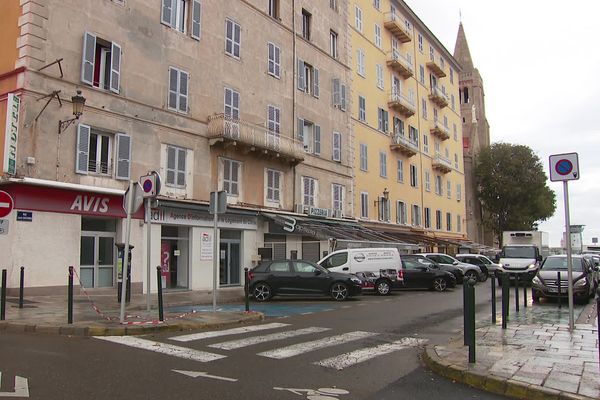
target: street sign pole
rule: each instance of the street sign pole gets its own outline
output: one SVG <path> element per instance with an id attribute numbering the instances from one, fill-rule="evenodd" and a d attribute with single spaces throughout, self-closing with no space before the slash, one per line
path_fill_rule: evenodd
<path id="1" fill-rule="evenodd" d="M 123 266 L 122 277 L 121 299 L 120 318 L 120 323 L 123 324 L 125 315 L 126 294 L 127 280 L 127 274 L 129 266 L 129 249 L 130 241 L 131 221 L 131 217 L 133 202 L 135 195 L 135 187 L 133 181 L 130 180 L 129 185 L 129 196 L 127 197 L 126 224 L 125 241 Z"/>
<path id="2" fill-rule="evenodd" d="M 151 198 L 147 196 L 145 203 L 145 211 L 147 234 L 147 288 L 146 286 L 147 294 L 147 311 L 151 311 L 151 212 L 150 208 Z M 157 285 L 161 283 L 158 281 Z"/>
<path id="3" fill-rule="evenodd" d="M 572 256 L 571 240 L 570 229 L 570 214 L 569 207 L 568 184 L 568 180 L 563 181 L 564 194 L 565 214 L 566 236 L 567 259 L 568 275 L 568 295 L 569 317 L 569 331 L 572 332 L 574 328 L 574 315 L 573 292 Z"/>
<path id="4" fill-rule="evenodd" d="M 212 297 L 213 303 L 213 312 L 216 312 L 217 296 L 217 275 L 218 271 L 219 251 L 218 245 L 219 243 L 217 239 L 218 231 L 218 216 L 216 203 L 217 203 L 218 192 L 216 190 L 214 193 L 214 201 L 213 199 L 215 205 L 213 219 L 213 276 L 213 293 Z"/>

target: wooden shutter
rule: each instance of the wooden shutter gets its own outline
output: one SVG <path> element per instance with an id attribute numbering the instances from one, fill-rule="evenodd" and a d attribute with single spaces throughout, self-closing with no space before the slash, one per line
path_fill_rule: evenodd
<path id="1" fill-rule="evenodd" d="M 120 75 L 121 53 L 121 48 L 117 43 L 112 43 L 111 50 L 111 62 L 110 85 L 110 90 L 115 93 L 119 94 L 120 80 Z"/>
<path id="2" fill-rule="evenodd" d="M 200 40 L 201 32 L 201 4 L 199 0 L 193 0 L 192 5 L 192 20 L 191 37 L 195 39 Z"/>
<path id="3" fill-rule="evenodd" d="M 161 19 L 161 23 L 162 23 L 168 26 L 172 26 L 173 4 L 173 0 L 162 0 Z"/>
<path id="4" fill-rule="evenodd" d="M 321 130 L 319 125 L 315 125 L 314 128 L 314 154 L 319 155 L 321 152 Z"/>
<path id="5" fill-rule="evenodd" d="M 340 79 L 336 78 L 335 78 L 333 79 L 332 80 L 332 87 L 333 105 L 334 107 L 340 105 L 341 99 Z"/>
<path id="6" fill-rule="evenodd" d="M 183 113 L 187 113 L 188 109 L 188 94 L 189 78 L 189 74 L 183 71 L 179 71 L 179 95 L 178 110 Z"/>
<path id="7" fill-rule="evenodd" d="M 313 75 L 313 96 L 317 98 L 319 97 L 319 69 L 315 68 L 314 67 L 312 71 Z"/>
<path id="8" fill-rule="evenodd" d="M 117 158 L 116 179 L 124 180 L 128 180 L 130 178 L 131 142 L 131 136 L 121 133 L 117 134 Z"/>
<path id="9" fill-rule="evenodd" d="M 89 153 L 90 126 L 79 123 L 78 127 L 77 142 L 76 169 L 76 173 L 88 175 Z"/>
<path id="10" fill-rule="evenodd" d="M 341 134 L 338 132 L 333 132 L 333 146 L 332 159 L 335 161 L 341 161 Z"/>
<path id="11" fill-rule="evenodd" d="M 305 91 L 306 84 L 304 74 L 304 61 L 298 58 L 297 63 L 297 86 L 299 90 Z"/>
<path id="12" fill-rule="evenodd" d="M 81 78 L 82 82 L 93 85 L 94 68 L 95 58 L 96 36 L 88 32 L 85 32 L 83 44 L 82 59 L 82 63 Z"/>

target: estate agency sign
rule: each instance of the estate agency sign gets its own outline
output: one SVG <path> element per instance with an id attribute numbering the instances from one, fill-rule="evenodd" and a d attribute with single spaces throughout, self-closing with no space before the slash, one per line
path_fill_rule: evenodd
<path id="1" fill-rule="evenodd" d="M 17 146 L 18 134 L 18 125 L 20 105 L 20 98 L 13 93 L 9 93 L 7 99 L 7 112 L 6 119 L 5 140 L 4 157 L 3 172 L 7 173 L 11 175 L 16 175 L 16 169 Z"/>

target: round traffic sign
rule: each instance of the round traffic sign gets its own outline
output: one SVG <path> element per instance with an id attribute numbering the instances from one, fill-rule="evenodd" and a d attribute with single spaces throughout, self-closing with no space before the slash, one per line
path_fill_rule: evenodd
<path id="1" fill-rule="evenodd" d="M 10 214 L 14 206 L 14 202 L 13 199 L 10 195 L 10 194 L 4 191 L 0 191 L 0 218 L 3 218 Z"/>
<path id="2" fill-rule="evenodd" d="M 561 159 L 555 164 L 555 168 L 556 172 L 560 175 L 566 175 L 570 174 L 573 170 L 573 165 L 571 161 L 567 159 Z"/>
<path id="3" fill-rule="evenodd" d="M 152 191 L 153 187 L 153 183 L 151 179 L 145 179 L 142 185 L 144 192 L 148 193 Z"/>

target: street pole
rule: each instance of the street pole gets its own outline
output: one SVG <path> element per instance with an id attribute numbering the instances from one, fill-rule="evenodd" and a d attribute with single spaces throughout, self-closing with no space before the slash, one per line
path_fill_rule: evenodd
<path id="1" fill-rule="evenodd" d="M 125 315 L 126 293 L 127 279 L 127 275 L 129 264 L 129 249 L 130 241 L 131 219 L 131 211 L 135 194 L 134 192 L 135 188 L 133 183 L 130 179 L 129 184 L 129 190 L 128 188 L 129 195 L 127 199 L 127 208 L 126 212 L 127 216 L 126 221 L 126 229 L 125 238 L 124 257 L 123 263 L 121 296 L 120 319 L 121 325 L 124 321 Z"/>
<path id="2" fill-rule="evenodd" d="M 147 289 L 147 311 L 151 311 L 151 214 L 150 209 L 151 197 L 146 198 L 145 211 L 147 234 Z M 157 284 L 161 283 L 157 281 Z"/>
<path id="3" fill-rule="evenodd" d="M 213 294 L 212 298 L 213 302 L 213 312 L 216 312 L 217 296 L 217 283 L 218 261 L 218 243 L 217 239 L 218 231 L 218 220 L 217 205 L 218 193 L 216 190 L 214 193 L 214 199 L 213 232 Z"/>
<path id="4" fill-rule="evenodd" d="M 572 251 L 571 246 L 570 225 L 569 204 L 568 187 L 568 180 L 563 181 L 564 193 L 565 216 L 566 234 L 567 259 L 568 275 L 568 295 L 569 317 L 569 331 L 573 333 L 574 327 L 574 316 L 573 293 L 573 285 L 572 262 Z"/>

